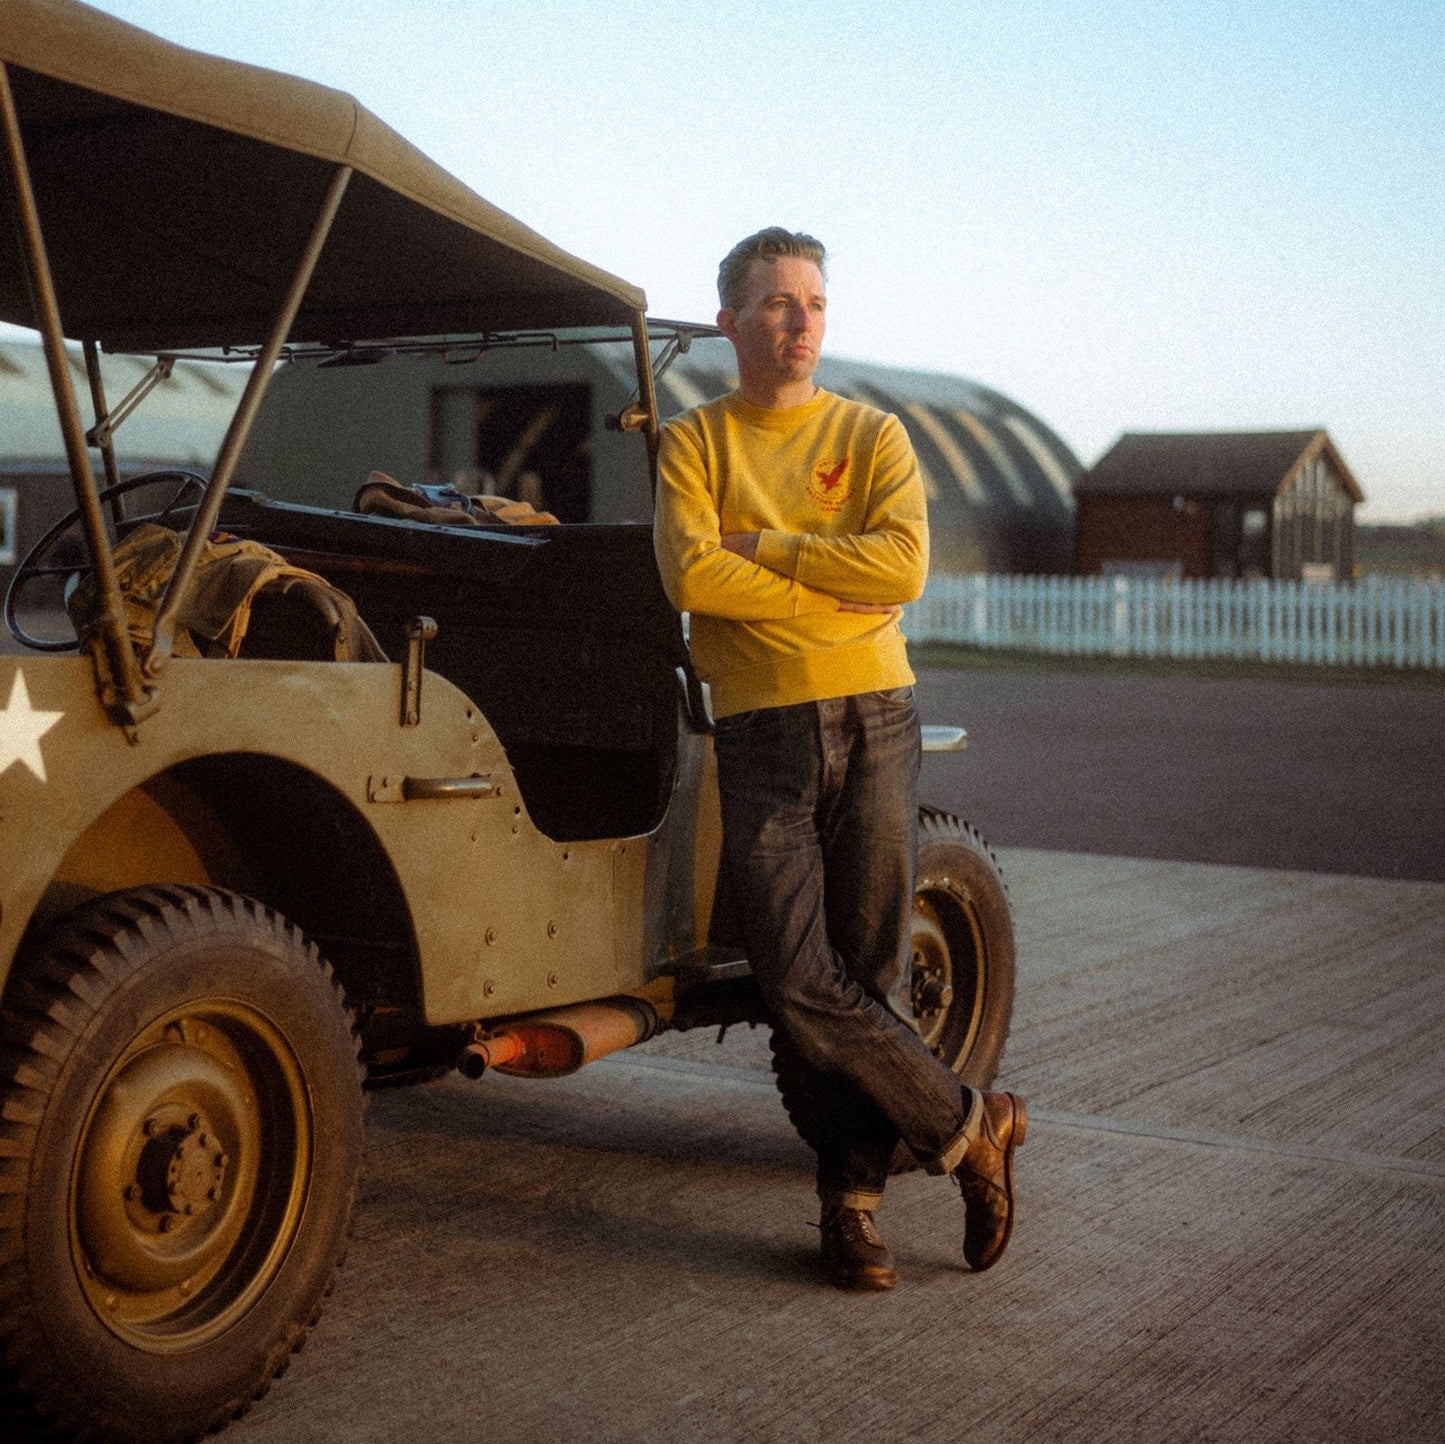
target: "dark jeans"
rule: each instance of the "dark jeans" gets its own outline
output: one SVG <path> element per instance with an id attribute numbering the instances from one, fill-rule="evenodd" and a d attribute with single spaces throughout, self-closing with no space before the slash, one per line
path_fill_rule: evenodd
<path id="1" fill-rule="evenodd" d="M 717 721 L 715 735 L 722 808 L 724 861 L 739 909 L 748 956 L 764 997 L 820 1105 L 818 1191 L 824 1202 L 876 1208 L 899 1138 L 933 1171 L 945 1171 L 957 1162 L 977 1126 L 977 1100 L 924 1044 L 912 1019 L 909 941 L 916 843 L 920 729 L 911 687 L 741 713 Z"/>

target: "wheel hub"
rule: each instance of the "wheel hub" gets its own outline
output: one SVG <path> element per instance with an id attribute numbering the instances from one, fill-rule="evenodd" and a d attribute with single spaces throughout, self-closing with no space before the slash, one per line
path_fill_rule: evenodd
<path id="1" fill-rule="evenodd" d="M 138 1049 L 114 1077 L 92 1121 L 78 1182 L 76 1223 L 92 1279 L 133 1296 L 184 1287 L 188 1291 L 214 1270 L 234 1243 L 250 1195 L 249 1169 L 239 1176 L 231 1162 L 237 1152 L 255 1158 L 259 1145 L 254 1105 L 218 1029 L 192 1017 L 173 1027 L 151 1046 Z"/>
<path id="2" fill-rule="evenodd" d="M 138 1156 L 135 1182 L 127 1191 L 127 1201 L 140 1205 L 138 1212 L 154 1214 L 157 1229 L 166 1233 L 176 1227 L 176 1218 L 188 1219 L 203 1214 L 220 1200 L 230 1160 L 204 1114 L 192 1111 L 179 1125 L 165 1116 L 181 1112 L 178 1107 L 158 1109 L 144 1120 L 141 1130 L 145 1140 Z M 146 1220 L 132 1212 L 133 1221 L 145 1228 Z"/>
<path id="3" fill-rule="evenodd" d="M 921 969 L 927 967 L 920 953 L 915 960 L 915 966 L 921 970 L 915 976 L 914 987 L 915 1013 L 921 1015 L 929 1015 L 945 1009 L 951 1005 L 953 998 L 953 987 L 946 981 Z"/>
<path id="4" fill-rule="evenodd" d="M 915 899 L 912 921 L 911 952 L 911 999 L 915 1018 L 924 1039 L 931 1048 L 937 1048 L 949 1008 L 954 998 L 951 953 L 947 936 L 936 910 L 925 898 Z"/>

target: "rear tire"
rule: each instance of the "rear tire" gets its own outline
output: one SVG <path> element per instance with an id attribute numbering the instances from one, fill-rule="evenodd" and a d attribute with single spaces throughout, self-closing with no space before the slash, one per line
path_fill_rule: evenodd
<path id="1" fill-rule="evenodd" d="M 921 1033 L 933 1052 L 972 1088 L 986 1088 L 997 1076 L 1009 1032 L 1015 988 L 1015 937 L 1006 884 L 994 853 L 974 827 L 952 815 L 926 807 L 921 810 L 912 935 L 913 1005 Z"/>
<path id="2" fill-rule="evenodd" d="M 934 1053 L 972 1088 L 985 1089 L 997 1075 L 1010 1027 L 1015 984 L 1014 932 L 1007 890 L 997 859 L 974 827 L 949 814 L 927 807 L 921 809 L 911 944 L 914 1011 L 921 1035 Z M 819 1134 L 811 1074 L 794 1049 L 775 1030 L 772 1041 L 772 1068 L 787 1113 L 803 1140 L 815 1148 Z M 913 1154 L 900 1143 L 892 1164 L 895 1173 L 918 1166 Z"/>
<path id="3" fill-rule="evenodd" d="M 5 993 L 0 1078 L 0 1297 L 3 1301 L 5 1392 L 35 1419 L 70 1436 L 159 1443 L 195 1439 L 245 1412 L 303 1343 L 344 1254 L 357 1185 L 362 1139 L 360 1072 L 351 1021 L 327 963 L 287 920 L 247 897 L 210 888 L 157 886 L 113 894 L 83 906 L 18 962 Z"/>

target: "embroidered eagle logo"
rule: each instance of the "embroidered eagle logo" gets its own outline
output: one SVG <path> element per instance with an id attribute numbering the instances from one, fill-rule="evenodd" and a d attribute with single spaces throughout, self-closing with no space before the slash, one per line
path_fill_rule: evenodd
<path id="1" fill-rule="evenodd" d="M 850 493 L 850 486 L 848 475 L 849 457 L 840 458 L 822 458 L 815 462 L 807 487 L 808 493 L 824 511 L 835 512 L 841 508 Z"/>

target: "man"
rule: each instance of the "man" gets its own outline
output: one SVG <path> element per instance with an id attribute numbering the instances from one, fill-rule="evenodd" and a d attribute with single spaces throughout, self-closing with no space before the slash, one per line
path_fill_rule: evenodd
<path id="1" fill-rule="evenodd" d="M 966 1200 L 964 1256 L 976 1271 L 992 1266 L 1008 1244 L 1013 1216 L 1013 1151 L 1025 1139 L 1026 1107 L 1013 1094 L 970 1091 L 924 1045 L 910 1015 L 909 934 L 916 842 L 920 731 L 899 617 L 901 604 L 920 594 L 927 571 L 926 508 L 916 459 L 898 418 L 818 389 L 812 379 L 825 329 L 824 247 L 813 238 L 774 227 L 739 242 L 720 267 L 718 325 L 737 353 L 738 391 L 673 420 L 661 435 L 656 547 L 663 582 L 675 606 L 690 613 L 693 662 L 711 690 L 723 820 L 723 863 L 738 902 L 751 969 L 818 1106 L 818 1185 L 824 1262 L 832 1281 L 846 1288 L 891 1289 L 898 1275 L 873 1220 L 900 1137 L 929 1171 L 956 1177 Z"/>

